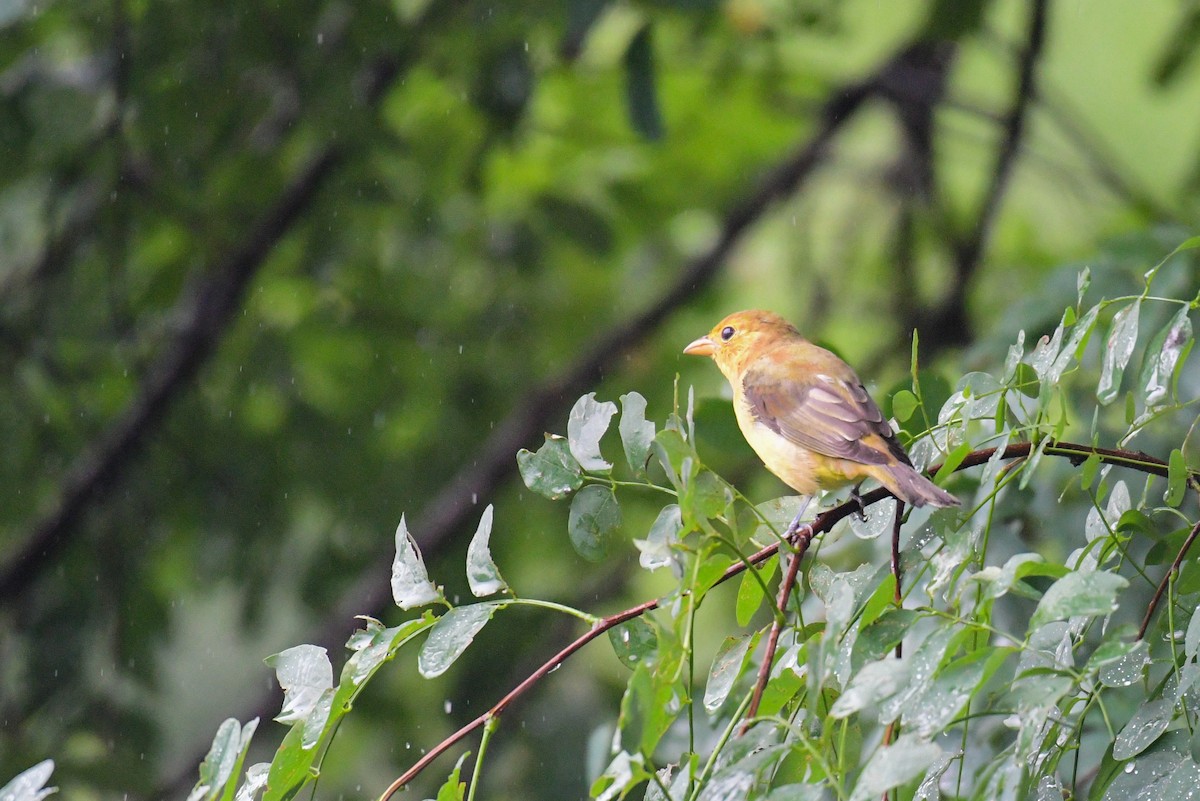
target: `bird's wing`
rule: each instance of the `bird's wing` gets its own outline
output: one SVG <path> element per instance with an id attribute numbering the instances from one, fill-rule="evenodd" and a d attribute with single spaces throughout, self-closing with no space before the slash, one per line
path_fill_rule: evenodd
<path id="1" fill-rule="evenodd" d="M 743 392 L 754 418 L 782 436 L 800 446 L 823 455 L 869 464 L 910 463 L 878 407 L 860 383 L 820 373 L 806 375 L 803 380 L 783 379 L 771 365 L 750 366 L 743 375 Z"/>

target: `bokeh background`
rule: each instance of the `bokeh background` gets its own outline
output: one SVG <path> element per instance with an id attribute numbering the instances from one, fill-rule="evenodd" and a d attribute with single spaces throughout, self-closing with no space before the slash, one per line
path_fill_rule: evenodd
<path id="1" fill-rule="evenodd" d="M 439 583 L 464 594 L 463 552 L 485 503 L 497 506 L 492 552 L 517 592 L 605 612 L 656 593 L 629 546 L 600 565 L 582 561 L 566 542 L 566 509 L 523 490 L 514 453 L 559 430 L 578 394 L 641 392 L 659 422 L 695 386 L 702 448 L 715 468 L 761 501 L 783 492 L 735 435 L 715 369 L 678 351 L 730 310 L 769 306 L 849 359 L 880 397 L 907 376 L 914 328 L 923 362 L 951 375 L 996 364 L 1022 328 L 1032 343 L 1074 301 L 1076 271 L 1088 265 L 1098 294 L 1118 295 L 1192 232 L 1200 202 L 1200 9 L 1195 2 L 1099 0 L 731 0 L 439 2 L 435 0 L 0 0 L 0 781 L 49 756 L 64 799 L 182 799 L 221 719 L 275 715 L 280 700 L 263 657 L 302 641 L 327 646 L 337 666 L 357 613 L 399 621 L 386 585 L 396 523 L 403 512 Z M 373 797 L 424 748 L 475 715 L 579 630 L 569 621 L 523 609 L 486 628 L 459 665 L 435 682 L 421 680 L 403 653 L 362 699 L 335 742 L 319 792 L 323 797 Z M 610 652 L 595 645 L 513 710 L 489 754 L 488 798 L 580 798 L 609 733 L 625 674 Z M 268 756 L 284 727 L 263 721 L 254 757 Z M 653 516 L 626 507 L 628 536 L 642 536 Z M 1195 294 L 1195 276 L 1175 272 L 1173 292 Z"/>

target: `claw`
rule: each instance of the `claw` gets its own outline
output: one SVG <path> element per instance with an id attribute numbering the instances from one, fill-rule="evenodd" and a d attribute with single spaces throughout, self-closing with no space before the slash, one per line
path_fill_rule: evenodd
<path id="1" fill-rule="evenodd" d="M 864 522 L 868 519 L 865 510 L 865 505 L 859 491 L 861 484 L 861 482 L 852 488 L 850 492 L 850 498 L 858 507 L 858 513 L 860 521 Z"/>

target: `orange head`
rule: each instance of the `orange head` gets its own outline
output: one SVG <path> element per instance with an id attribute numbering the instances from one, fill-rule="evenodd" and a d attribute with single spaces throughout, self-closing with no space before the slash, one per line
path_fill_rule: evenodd
<path id="1" fill-rule="evenodd" d="M 788 341 L 803 340 L 796 328 L 780 316 L 770 311 L 758 310 L 747 310 L 730 314 L 719 322 L 708 334 L 693 341 L 683 350 L 685 354 L 711 356 L 724 374 L 731 379 L 740 374 L 748 362 L 762 353 L 766 348 Z"/>

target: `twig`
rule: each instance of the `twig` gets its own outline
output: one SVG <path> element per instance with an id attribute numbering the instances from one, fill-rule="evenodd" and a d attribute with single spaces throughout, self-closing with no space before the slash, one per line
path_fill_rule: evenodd
<path id="1" fill-rule="evenodd" d="M 1182 545 L 1171 566 L 1160 582 L 1148 607 L 1137 634 L 1138 641 L 1144 639 L 1153 615 L 1157 608 L 1172 576 L 1176 574 L 1183 560 L 1200 532 L 1200 520 L 1193 527 Z"/>
<path id="2" fill-rule="evenodd" d="M 658 607 L 658 600 L 652 600 L 602 619 L 587 632 L 562 649 L 485 712 L 449 736 L 425 754 L 407 771 L 399 777 L 381 794 L 379 801 L 386 801 L 415 777 L 438 756 L 476 729 L 499 717 L 510 704 L 538 681 L 559 667 L 563 661 L 592 640 L 616 626 Z"/>
<path id="3" fill-rule="evenodd" d="M 785 533 L 784 539 L 792 543 L 793 547 L 787 572 L 780 585 L 777 603 L 779 613 L 773 621 L 763 658 L 760 665 L 752 698 L 739 731 L 739 735 L 745 734 L 752 721 L 756 717 L 769 676 L 780 636 L 786 617 L 786 607 L 796 583 L 800 564 L 814 536 L 813 524 L 798 525 L 798 520 L 793 529 Z"/>
<path id="4" fill-rule="evenodd" d="M 894 580 L 893 602 L 897 608 L 901 608 L 903 603 L 902 590 L 902 574 L 900 560 L 900 537 L 904 508 L 904 502 L 897 499 L 892 528 L 890 566 Z M 884 745 L 889 745 L 894 737 L 897 721 L 893 720 L 889 722 L 885 729 L 882 741 Z M 898 660 L 903 656 L 903 640 L 897 642 L 893 653 Z M 882 797 L 884 801 L 888 801 L 890 795 L 885 791 Z"/>

